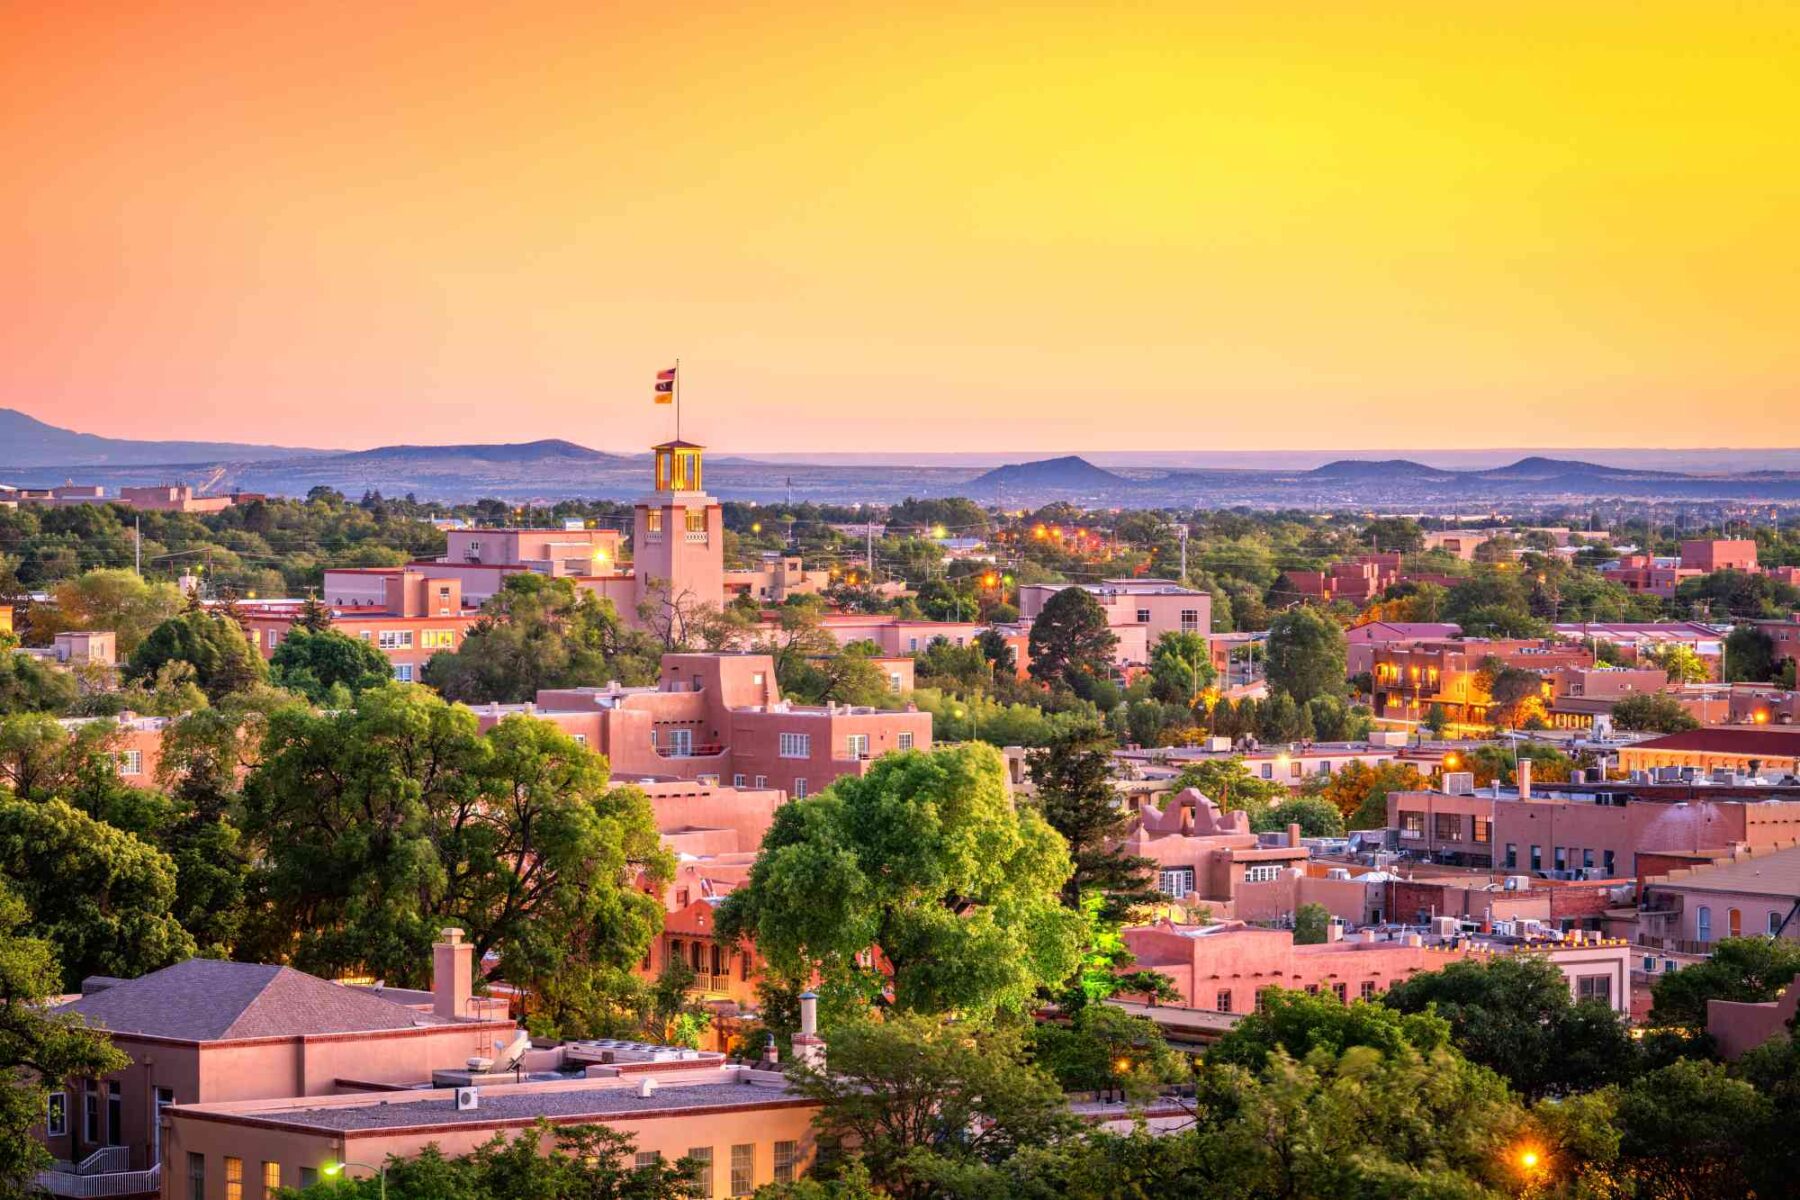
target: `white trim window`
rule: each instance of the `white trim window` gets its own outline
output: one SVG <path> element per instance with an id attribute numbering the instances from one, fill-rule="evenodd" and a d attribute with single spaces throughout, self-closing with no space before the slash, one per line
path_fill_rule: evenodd
<path id="1" fill-rule="evenodd" d="M 755 775 L 753 786 L 757 789 L 767 789 L 767 775 Z"/>
<path id="2" fill-rule="evenodd" d="M 412 682 L 414 678 L 414 669 L 413 664 L 402 663 L 394 665 L 393 676 L 396 681 L 408 683 Z"/>
<path id="3" fill-rule="evenodd" d="M 1273 882 L 1280 878 L 1283 869 L 1280 865 L 1272 864 L 1259 864 L 1246 867 L 1245 882 L 1250 883 Z"/>
<path id="4" fill-rule="evenodd" d="M 46 1136 L 53 1138 L 66 1136 L 68 1132 L 68 1097 L 66 1091 L 51 1091 L 47 1097 L 46 1120 Z"/>
<path id="5" fill-rule="evenodd" d="M 135 749 L 129 749 L 118 752 L 117 759 L 117 771 L 120 776 L 136 776 L 142 774 L 142 751 Z"/>
<path id="6" fill-rule="evenodd" d="M 734 773 L 732 779 L 732 787 L 741 789 L 746 786 L 746 775 L 742 773 Z"/>
<path id="7" fill-rule="evenodd" d="M 412 649 L 414 642 L 413 630 L 384 630 L 379 633 L 377 641 L 378 647 L 383 650 Z"/>
<path id="8" fill-rule="evenodd" d="M 1159 890 L 1172 899 L 1179 900 L 1184 898 L 1194 891 L 1194 869 L 1190 867 L 1162 869 L 1159 873 Z"/>
<path id="9" fill-rule="evenodd" d="M 805 799 L 809 794 L 809 790 L 808 781 L 802 777 L 797 777 L 794 781 L 794 785 L 792 794 L 795 799 Z"/>
<path id="10" fill-rule="evenodd" d="M 779 737 L 779 756 L 783 758 L 811 758 L 810 742 L 810 734 L 782 732 Z"/>
<path id="11" fill-rule="evenodd" d="M 896 738 L 896 745 L 899 750 L 904 751 L 913 749 L 915 744 L 915 734 L 911 731 L 900 731 Z"/>
<path id="12" fill-rule="evenodd" d="M 846 747 L 847 757 L 851 759 L 860 759 L 868 756 L 870 752 L 870 736 L 866 734 L 849 734 L 846 739 Z"/>
<path id="13" fill-rule="evenodd" d="M 692 755 L 692 731 L 685 728 L 675 728 L 667 731 L 667 754 L 671 757 L 685 758 Z"/>

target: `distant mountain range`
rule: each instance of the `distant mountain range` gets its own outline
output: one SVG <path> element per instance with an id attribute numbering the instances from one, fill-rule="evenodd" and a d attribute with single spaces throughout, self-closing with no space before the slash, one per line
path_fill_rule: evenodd
<path id="1" fill-rule="evenodd" d="M 1020 506 L 1066 499 L 1101 506 L 1236 506 L 1426 510 L 1596 501 L 1800 502 L 1800 471 L 1759 469 L 1675 471 L 1528 454 L 1511 463 L 1438 467 L 1407 458 L 1339 459 L 1308 468 L 1272 468 L 1258 455 L 1244 455 L 1242 467 L 1172 466 L 1130 456 L 1110 470 L 1076 454 L 981 468 L 965 458 L 963 465 L 850 462 L 840 455 L 772 459 L 716 454 L 705 467 L 708 490 L 722 497 L 749 501 L 890 502 L 910 496 L 962 496 Z M 319 485 L 358 495 L 368 490 L 449 502 L 495 497 L 515 502 L 578 498 L 635 499 L 650 487 L 648 455 L 607 453 L 556 438 L 524 443 L 390 446 L 352 452 L 233 443 L 113 439 L 61 429 L 12 410 L 0 409 L 0 483 L 37 487 L 69 480 L 116 486 L 186 480 L 212 494 L 241 490 L 300 496 Z M 1659 466 L 1676 452 L 1656 452 Z"/>
<path id="2" fill-rule="evenodd" d="M 269 460 L 325 452 L 287 447 L 242 443 L 195 441 L 146 441 L 111 438 L 59 428 L 12 409 L 0 408 L 0 469 L 11 467 L 67 467 L 97 465 L 143 465 L 241 459 Z"/>

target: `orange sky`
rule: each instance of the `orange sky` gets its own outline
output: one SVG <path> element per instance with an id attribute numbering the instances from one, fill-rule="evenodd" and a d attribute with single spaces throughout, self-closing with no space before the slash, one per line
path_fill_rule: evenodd
<path id="1" fill-rule="evenodd" d="M 321 445 L 565 437 L 604 449 L 635 450 L 666 430 L 647 383 L 674 354 L 684 359 L 691 432 L 726 450 L 1059 449 L 1800 444 L 1800 4 L 1285 0 L 1117 4 L 572 3 L 71 3 L 6 5 L 0 19 L 0 402 L 62 425 L 123 436 L 227 438 Z"/>

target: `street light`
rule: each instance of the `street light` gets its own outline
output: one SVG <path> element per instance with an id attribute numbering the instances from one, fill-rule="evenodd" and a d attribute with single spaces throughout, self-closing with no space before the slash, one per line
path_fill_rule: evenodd
<path id="1" fill-rule="evenodd" d="M 325 1165 L 322 1170 L 326 1176 L 336 1177 L 350 1167 L 358 1167 L 378 1173 L 379 1181 L 379 1193 L 381 1200 L 385 1200 L 385 1178 L 386 1172 L 385 1163 L 379 1166 L 355 1161 L 343 1161 Z"/>

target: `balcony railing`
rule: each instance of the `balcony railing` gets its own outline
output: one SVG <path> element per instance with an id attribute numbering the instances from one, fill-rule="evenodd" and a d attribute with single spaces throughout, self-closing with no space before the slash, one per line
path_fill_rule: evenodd
<path id="1" fill-rule="evenodd" d="M 106 1171 L 86 1174 L 58 1171 L 42 1171 L 35 1177 L 38 1189 L 50 1195 L 85 1200 L 90 1198 L 153 1195 L 160 1193 L 160 1164 L 146 1170 L 134 1171 Z"/>

